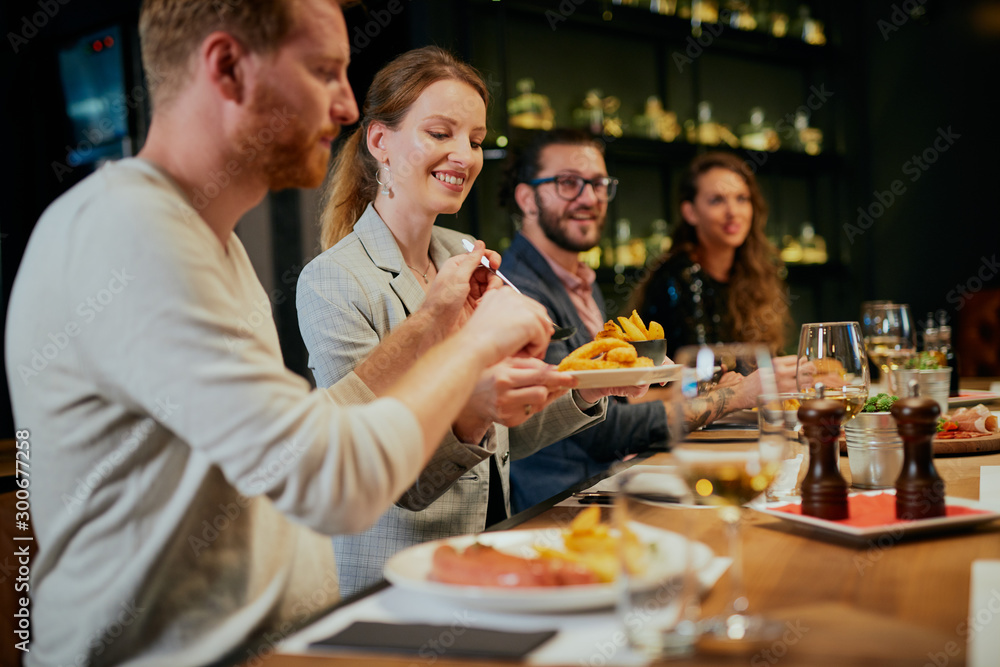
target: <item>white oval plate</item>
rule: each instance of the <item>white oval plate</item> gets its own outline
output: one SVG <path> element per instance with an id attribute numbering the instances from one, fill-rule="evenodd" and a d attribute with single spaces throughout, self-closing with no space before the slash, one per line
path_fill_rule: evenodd
<path id="1" fill-rule="evenodd" d="M 669 382 L 680 378 L 681 366 L 676 364 L 634 368 L 592 370 L 565 371 L 569 374 L 577 378 L 579 382 L 577 387 L 582 389 L 624 386 L 639 386 Z"/>
<path id="2" fill-rule="evenodd" d="M 433 554 L 440 545 L 449 544 L 462 550 L 476 541 L 514 555 L 525 557 L 537 557 L 532 545 L 539 544 L 558 549 L 563 545 L 560 528 L 537 530 L 503 531 L 453 537 L 413 546 L 394 555 L 385 565 L 384 576 L 392 584 L 421 594 L 444 598 L 468 607 L 505 612 L 552 612 L 585 610 L 614 606 L 619 591 L 615 583 L 521 588 L 508 588 L 446 584 L 429 580 Z M 654 545 L 657 553 L 667 556 L 657 560 L 657 567 L 645 575 L 651 587 L 682 574 L 683 562 L 687 539 L 678 534 L 635 523 L 632 528 L 645 544 Z M 694 543 L 694 561 L 699 572 L 713 561 L 713 552 L 704 544 Z"/>

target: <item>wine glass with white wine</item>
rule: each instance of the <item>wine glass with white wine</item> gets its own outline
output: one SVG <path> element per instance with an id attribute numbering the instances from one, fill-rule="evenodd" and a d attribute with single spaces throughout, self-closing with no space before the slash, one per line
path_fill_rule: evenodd
<path id="1" fill-rule="evenodd" d="M 843 403 L 845 410 L 845 423 L 861 411 L 869 394 L 870 380 L 866 347 L 863 341 L 859 324 L 855 322 L 824 322 L 803 324 L 800 333 L 796 379 L 799 391 L 805 394 L 815 394 L 818 382 L 825 386 L 825 399 Z"/>
<path id="2" fill-rule="evenodd" d="M 901 390 L 892 385 L 892 372 L 904 364 L 907 359 L 915 354 L 915 325 L 908 305 L 878 301 L 863 303 L 862 314 L 862 323 L 866 352 L 873 365 L 879 369 L 879 382 L 889 393 L 897 393 Z"/>
<path id="3" fill-rule="evenodd" d="M 776 395 L 776 383 L 769 353 L 764 346 L 744 344 L 681 348 L 673 358 L 682 367 L 681 386 L 669 403 L 672 450 L 678 469 L 698 504 L 717 506 L 726 528 L 732 562 L 729 572 L 733 590 L 723 614 L 703 619 L 700 624 L 700 642 L 721 646 L 728 650 L 751 650 L 780 636 L 783 625 L 752 612 L 744 589 L 741 520 L 745 505 L 763 494 L 778 474 L 785 451 L 782 443 L 770 438 L 738 439 L 725 440 L 727 431 L 721 428 L 707 443 L 705 425 L 722 418 L 729 420 L 750 417 L 760 395 Z"/>

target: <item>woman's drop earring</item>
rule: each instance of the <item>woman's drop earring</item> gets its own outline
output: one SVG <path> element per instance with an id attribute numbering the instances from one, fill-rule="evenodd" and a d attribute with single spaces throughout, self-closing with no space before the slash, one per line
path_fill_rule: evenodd
<path id="1" fill-rule="evenodd" d="M 390 194 L 390 188 L 393 183 L 392 174 L 387 163 L 385 163 L 380 165 L 376 171 L 375 177 L 377 182 L 381 187 L 380 193 L 386 196 Z M 384 180 L 382 177 L 384 172 Z"/>

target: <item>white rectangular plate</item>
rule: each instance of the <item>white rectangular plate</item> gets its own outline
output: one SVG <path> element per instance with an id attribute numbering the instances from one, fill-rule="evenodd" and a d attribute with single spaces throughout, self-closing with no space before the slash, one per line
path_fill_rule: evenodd
<path id="1" fill-rule="evenodd" d="M 990 401 L 1000 399 L 1000 395 L 994 392 L 981 390 L 959 390 L 959 397 L 949 397 L 948 402 L 949 408 L 968 406 L 973 406 L 986 401 Z"/>
<path id="2" fill-rule="evenodd" d="M 794 499 L 769 503 L 764 507 L 755 507 L 758 511 L 790 522 L 807 526 L 821 531 L 848 537 L 865 540 L 879 537 L 883 535 L 890 535 L 896 538 L 905 536 L 947 531 L 970 527 L 1000 519 L 1000 512 L 971 500 L 955 497 L 946 497 L 946 505 L 964 507 L 985 511 L 981 514 L 963 515 L 925 519 L 862 527 L 846 525 L 842 523 L 799 514 L 777 511 L 771 508 L 802 502 Z M 858 494 L 872 496 L 882 494 L 895 495 L 895 490 L 865 492 Z"/>
<path id="3" fill-rule="evenodd" d="M 579 383 L 577 388 L 598 388 L 624 386 L 639 386 L 669 382 L 680 378 L 681 366 L 676 364 L 647 367 L 595 370 L 566 371 L 567 373 L 577 378 Z"/>

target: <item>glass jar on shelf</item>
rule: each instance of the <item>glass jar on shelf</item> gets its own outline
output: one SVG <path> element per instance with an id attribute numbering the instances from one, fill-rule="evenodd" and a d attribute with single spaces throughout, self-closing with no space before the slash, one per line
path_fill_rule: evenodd
<path id="1" fill-rule="evenodd" d="M 777 133 L 772 126 L 764 121 L 764 110 L 760 107 L 753 107 L 750 112 L 750 122 L 739 127 L 740 142 L 743 148 L 759 151 L 777 151 L 780 147 L 780 141 Z"/>
<path id="2" fill-rule="evenodd" d="M 826 43 L 824 28 L 823 22 L 812 18 L 809 6 L 804 4 L 799 6 L 797 16 L 791 23 L 788 30 L 789 35 L 802 40 L 803 42 L 814 45 L 822 45 Z"/>
<path id="3" fill-rule="evenodd" d="M 692 25 L 695 26 L 705 23 L 717 23 L 719 19 L 719 8 L 717 0 L 691 0 L 690 7 L 690 17 Z"/>
<path id="4" fill-rule="evenodd" d="M 802 263 L 811 264 L 823 264 L 827 262 L 828 258 L 826 243 L 824 238 L 816 233 L 813 224 L 807 221 L 802 224 L 800 236 L 800 241 L 802 249 Z"/>
<path id="5" fill-rule="evenodd" d="M 757 0 L 754 12 L 757 30 L 768 33 L 776 37 L 783 37 L 787 34 L 789 19 L 788 14 L 780 10 L 778 3 L 771 0 Z"/>
<path id="6" fill-rule="evenodd" d="M 696 142 L 705 145 L 717 145 L 725 143 L 731 147 L 736 148 L 740 146 L 739 140 L 726 126 L 716 122 L 712 118 L 712 111 L 711 104 L 705 100 L 698 104 L 698 119 L 696 135 Z"/>
<path id="7" fill-rule="evenodd" d="M 798 264 L 802 262 L 803 253 L 801 244 L 798 238 L 790 234 L 785 234 L 782 238 L 779 256 L 781 260 L 786 264 Z"/>
<path id="8" fill-rule="evenodd" d="M 530 78 L 524 78 L 517 81 L 518 95 L 507 102 L 507 107 L 510 125 L 517 128 L 551 130 L 554 124 L 555 114 L 548 97 L 534 92 L 534 81 Z"/>
<path id="9" fill-rule="evenodd" d="M 649 7 L 651 12 L 663 15 L 675 15 L 677 8 L 677 0 L 650 0 Z"/>
<path id="10" fill-rule="evenodd" d="M 721 21 L 729 27 L 741 30 L 750 31 L 755 30 L 757 26 L 757 21 L 751 8 L 750 3 L 746 0 L 726 0 L 723 8 L 720 14 Z"/>
<path id="11" fill-rule="evenodd" d="M 619 98 L 612 96 L 604 97 L 602 92 L 598 89 L 591 89 L 586 93 L 581 105 L 572 112 L 573 126 L 578 128 L 585 129 L 595 135 L 602 135 L 614 137 L 621 137 L 624 132 L 624 124 L 620 117 L 619 112 L 621 104 Z"/>
<path id="12" fill-rule="evenodd" d="M 795 116 L 794 123 L 797 144 L 796 148 L 810 155 L 818 155 L 822 149 L 823 134 L 821 130 L 817 128 L 809 127 L 809 117 L 807 113 L 802 111 L 798 111 Z"/>
<path id="13" fill-rule="evenodd" d="M 676 113 L 664 110 L 660 99 L 655 95 L 647 98 L 644 111 L 633 118 L 631 125 L 631 133 L 638 136 L 670 142 L 675 140 L 681 133 L 681 128 L 678 122 Z"/>

